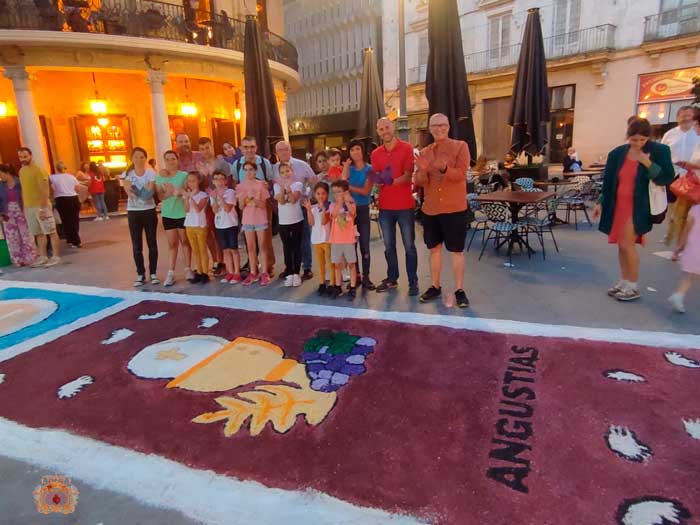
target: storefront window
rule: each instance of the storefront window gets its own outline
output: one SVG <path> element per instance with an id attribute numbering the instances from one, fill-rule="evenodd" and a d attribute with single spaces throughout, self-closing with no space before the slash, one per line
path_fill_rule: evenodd
<path id="1" fill-rule="evenodd" d="M 86 115 L 76 117 L 76 127 L 81 158 L 91 162 L 102 162 L 108 168 L 116 172 L 124 170 L 128 164 L 128 158 L 131 148 L 128 118 L 122 115 L 111 115 L 99 116 Z"/>
<path id="2" fill-rule="evenodd" d="M 567 149 L 572 146 L 573 134 L 575 97 L 575 85 L 553 87 L 550 91 L 550 98 L 549 163 L 561 163 L 566 155 Z"/>
<path id="3" fill-rule="evenodd" d="M 664 133 L 676 125 L 677 112 L 680 107 L 692 104 L 694 96 L 692 92 L 692 79 L 700 75 L 700 67 L 660 72 L 640 75 L 638 82 L 637 115 L 650 121 L 652 125 L 652 137 L 660 140 Z"/>

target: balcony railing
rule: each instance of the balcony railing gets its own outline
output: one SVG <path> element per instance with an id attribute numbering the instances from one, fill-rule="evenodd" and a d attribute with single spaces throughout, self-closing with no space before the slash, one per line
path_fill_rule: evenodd
<path id="1" fill-rule="evenodd" d="M 675 37 L 700 32 L 700 2 L 692 5 L 688 5 L 678 8 L 662 12 L 645 18 L 645 26 L 644 41 L 652 41 Z"/>
<path id="2" fill-rule="evenodd" d="M 556 59 L 599 51 L 614 49 L 615 42 L 615 26 L 608 24 L 553 36 L 544 39 L 545 53 L 547 59 Z M 482 73 L 513 66 L 517 64 L 520 55 L 521 43 L 513 45 L 465 55 L 465 65 L 467 73 Z M 427 70 L 427 64 L 409 69 L 409 83 L 424 83 Z"/>
<path id="3" fill-rule="evenodd" d="M 244 52 L 244 21 L 201 10 L 187 9 L 181 5 L 149 0 L 104 0 L 98 8 L 90 7 L 86 0 L 67 0 L 63 2 L 64 9 L 60 10 L 51 3 L 46 1 L 46 7 L 36 8 L 37 2 L 28 3 L 10 0 L 0 12 L 0 29 L 64 31 L 121 35 L 178 41 Z M 298 70 L 298 58 L 295 46 L 275 33 L 263 31 L 268 58 Z"/>

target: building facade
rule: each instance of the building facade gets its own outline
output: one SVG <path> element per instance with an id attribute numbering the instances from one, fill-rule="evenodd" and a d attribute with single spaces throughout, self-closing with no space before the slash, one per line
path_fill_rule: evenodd
<path id="1" fill-rule="evenodd" d="M 510 147 L 510 129 L 507 124 L 516 66 L 528 8 L 539 8 L 548 63 L 548 76 L 552 102 L 548 154 L 551 163 L 560 162 L 568 146 L 575 145 L 585 163 L 601 162 L 611 148 L 623 141 L 626 121 L 630 115 L 638 114 L 651 120 L 658 135 L 673 124 L 677 107 L 691 101 L 692 77 L 700 75 L 700 0 L 626 0 L 615 2 L 600 2 L 596 0 L 459 0 L 459 7 L 462 36 L 478 149 L 492 159 L 500 159 Z M 410 136 L 412 143 L 421 144 L 427 131 L 427 103 L 424 86 L 428 55 L 428 0 L 404 0 L 406 12 L 406 55 Z M 395 51 L 398 34 L 395 0 L 384 0 L 384 77 L 385 99 L 390 107 L 398 108 L 398 56 Z"/>
<path id="2" fill-rule="evenodd" d="M 245 86 L 243 74 L 243 49 L 244 21 L 228 15 L 246 16 L 240 0 L 205 1 L 175 4 L 144 0 L 132 0 L 126 4 L 113 0 L 105 0 L 94 5 L 82 2 L 73 7 L 66 2 L 39 8 L 25 0 L 10 0 L 0 15 L 0 161 L 16 164 L 19 144 L 32 148 L 38 162 L 51 169 L 59 159 L 75 170 L 81 161 L 101 161 L 114 172 L 120 172 L 128 164 L 131 147 L 143 146 L 151 157 L 159 159 L 164 151 L 171 148 L 176 132 L 186 131 L 194 143 L 201 136 L 213 137 L 218 153 L 224 140 L 237 143 L 245 132 Z M 283 31 L 281 0 L 258 2 L 257 11 L 262 26 L 281 117 L 286 124 L 286 93 L 299 86 L 296 49 L 273 30 Z M 250 14 L 257 12 L 254 3 Z"/>
<path id="3" fill-rule="evenodd" d="M 299 91 L 289 96 L 287 109 L 290 127 L 289 131 L 294 151 L 297 156 L 331 147 L 342 147 L 354 134 L 358 119 L 363 63 L 363 49 L 370 47 L 376 49 L 379 68 L 382 64 L 381 47 L 382 36 L 381 3 L 375 0 L 355 0 L 348 2 L 337 0 L 285 0 L 286 37 L 297 47 L 299 55 L 299 72 L 302 84 Z"/>

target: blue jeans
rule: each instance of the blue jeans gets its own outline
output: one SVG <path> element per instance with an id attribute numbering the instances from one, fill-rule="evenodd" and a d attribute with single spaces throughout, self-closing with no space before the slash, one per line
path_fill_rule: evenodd
<path id="1" fill-rule="evenodd" d="M 108 216 L 108 210 L 105 201 L 104 193 L 96 193 L 92 195 L 93 204 L 96 210 L 96 214 L 98 217 L 103 216 Z"/>
<path id="2" fill-rule="evenodd" d="M 397 222 L 400 229 L 401 235 L 405 250 L 406 267 L 409 285 L 417 285 L 418 281 L 417 276 L 417 254 L 415 246 L 414 209 L 407 209 L 405 210 L 380 210 L 379 215 L 379 224 L 381 229 L 385 247 L 385 255 L 387 263 L 387 278 L 392 281 L 397 281 L 399 276 L 398 260 L 396 248 L 396 228 Z"/>
<path id="3" fill-rule="evenodd" d="M 308 220 L 306 208 L 302 208 L 303 216 L 304 218 L 302 230 L 302 243 L 301 247 L 302 259 L 302 266 L 305 271 L 312 271 L 312 249 L 310 237 L 311 237 L 311 228 Z"/>

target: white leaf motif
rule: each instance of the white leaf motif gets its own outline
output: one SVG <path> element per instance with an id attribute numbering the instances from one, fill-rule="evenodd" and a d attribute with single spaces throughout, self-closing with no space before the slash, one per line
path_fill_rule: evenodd
<path id="1" fill-rule="evenodd" d="M 153 320 L 161 318 L 167 315 L 167 312 L 156 312 L 158 313 L 150 314 L 143 314 L 138 317 L 139 320 Z"/>
<path id="2" fill-rule="evenodd" d="M 609 370 L 604 372 L 605 377 L 619 381 L 628 382 L 646 382 L 646 380 L 643 376 L 630 372 L 622 370 L 617 369 L 615 370 Z"/>
<path id="3" fill-rule="evenodd" d="M 690 368 L 700 368 L 700 363 L 688 358 L 681 354 L 677 352 L 668 352 L 664 354 L 666 359 L 672 364 L 683 367 Z"/>
<path id="4" fill-rule="evenodd" d="M 209 318 L 203 318 L 198 328 L 210 328 L 214 326 L 219 323 L 219 319 L 211 317 L 207 317 Z"/>
<path id="5" fill-rule="evenodd" d="M 683 423 L 686 431 L 693 439 L 700 440 L 700 419 L 683 419 Z"/>
<path id="6" fill-rule="evenodd" d="M 119 329 L 112 332 L 111 336 L 107 339 L 100 342 L 105 345 L 116 343 L 124 340 L 134 334 L 134 332 L 128 329 L 122 328 L 124 329 Z"/>
<path id="7" fill-rule="evenodd" d="M 635 433 L 627 427 L 611 425 L 606 435 L 606 440 L 609 447 L 616 454 L 625 459 L 637 462 L 645 461 L 651 457 L 652 453 L 650 448 L 637 440 Z"/>
<path id="8" fill-rule="evenodd" d="M 688 510 L 683 507 L 680 503 L 660 498 L 642 498 L 644 499 L 624 503 L 618 513 L 618 522 L 622 525 L 686 525 L 686 519 L 690 517 Z"/>
<path id="9" fill-rule="evenodd" d="M 84 375 L 70 382 L 65 384 L 58 389 L 57 394 L 60 400 L 61 399 L 69 398 L 73 397 L 81 391 L 86 385 L 90 385 L 94 382 L 94 378 L 88 375 Z"/>

